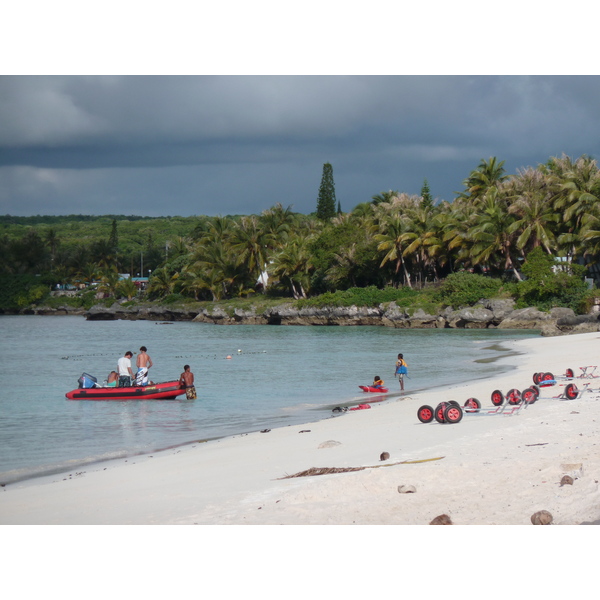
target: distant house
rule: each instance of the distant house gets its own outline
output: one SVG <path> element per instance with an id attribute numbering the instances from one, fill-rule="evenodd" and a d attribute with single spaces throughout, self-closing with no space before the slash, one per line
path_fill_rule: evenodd
<path id="1" fill-rule="evenodd" d="M 131 279 L 140 290 L 144 290 L 147 288 L 149 279 L 148 277 L 131 277 Z"/>

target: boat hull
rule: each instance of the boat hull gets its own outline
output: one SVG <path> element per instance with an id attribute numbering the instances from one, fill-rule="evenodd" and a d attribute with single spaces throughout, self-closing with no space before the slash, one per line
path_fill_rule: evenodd
<path id="1" fill-rule="evenodd" d="M 66 398 L 70 400 L 168 400 L 176 399 L 179 396 L 185 394 L 185 389 L 181 387 L 179 381 L 171 381 L 147 386 L 115 387 L 111 388 L 106 387 L 84 388 L 79 388 L 71 391 L 66 394 Z"/>

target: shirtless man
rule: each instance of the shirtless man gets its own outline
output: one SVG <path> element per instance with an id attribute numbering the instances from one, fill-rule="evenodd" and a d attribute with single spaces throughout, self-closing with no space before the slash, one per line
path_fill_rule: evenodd
<path id="1" fill-rule="evenodd" d="M 194 384 L 194 376 L 190 369 L 190 365 L 184 365 L 184 371 L 180 377 L 180 383 L 186 390 L 186 399 L 196 399 L 196 392 Z"/>
<path id="2" fill-rule="evenodd" d="M 140 353 L 137 357 L 136 362 L 137 369 L 138 368 L 136 376 L 136 385 L 148 385 L 148 369 L 154 365 L 150 357 L 147 353 L 147 348 L 143 345 L 140 349 Z"/>

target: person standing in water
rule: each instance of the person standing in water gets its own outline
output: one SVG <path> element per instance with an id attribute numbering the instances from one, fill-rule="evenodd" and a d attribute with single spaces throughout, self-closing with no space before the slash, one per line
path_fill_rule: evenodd
<path id="1" fill-rule="evenodd" d="M 185 387 L 186 393 L 186 399 L 196 399 L 196 392 L 194 384 L 194 376 L 190 369 L 190 365 L 184 365 L 184 372 L 180 376 L 180 384 Z"/>
<path id="2" fill-rule="evenodd" d="M 150 357 L 147 353 L 147 348 L 143 345 L 140 349 L 140 353 L 136 360 L 136 365 L 138 369 L 136 376 L 136 385 L 148 385 L 148 370 L 153 364 L 153 363 Z"/>
<path id="3" fill-rule="evenodd" d="M 396 364 L 395 375 L 397 375 L 399 380 L 401 390 L 404 391 L 404 377 L 407 373 L 407 364 L 403 358 L 403 354 L 398 354 L 398 358 Z"/>

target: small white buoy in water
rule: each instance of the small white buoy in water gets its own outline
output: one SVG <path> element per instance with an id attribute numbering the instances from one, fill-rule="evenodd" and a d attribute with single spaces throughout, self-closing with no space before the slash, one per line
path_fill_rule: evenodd
<path id="1" fill-rule="evenodd" d="M 239 348 L 237 352 L 239 353 L 242 353 L 242 350 L 240 349 Z"/>

